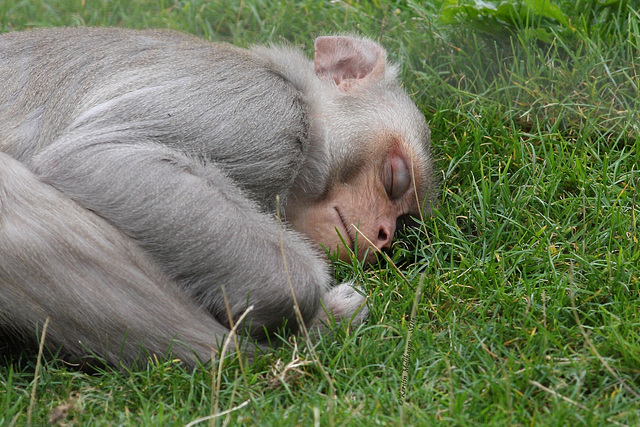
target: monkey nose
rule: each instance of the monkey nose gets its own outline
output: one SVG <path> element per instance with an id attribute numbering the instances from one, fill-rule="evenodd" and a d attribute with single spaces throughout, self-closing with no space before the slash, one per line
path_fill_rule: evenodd
<path id="1" fill-rule="evenodd" d="M 393 228 L 386 225 L 381 224 L 378 229 L 377 239 L 373 242 L 377 248 L 381 250 L 390 248 L 394 233 Z"/>

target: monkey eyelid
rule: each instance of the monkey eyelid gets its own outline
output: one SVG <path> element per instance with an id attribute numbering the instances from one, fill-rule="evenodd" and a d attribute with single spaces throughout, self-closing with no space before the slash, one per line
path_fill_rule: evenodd
<path id="1" fill-rule="evenodd" d="M 391 154 L 387 160 L 385 168 L 385 188 L 390 199 L 392 200 L 396 200 L 400 198 L 409 190 L 412 181 L 410 172 L 406 162 L 402 156 Z"/>

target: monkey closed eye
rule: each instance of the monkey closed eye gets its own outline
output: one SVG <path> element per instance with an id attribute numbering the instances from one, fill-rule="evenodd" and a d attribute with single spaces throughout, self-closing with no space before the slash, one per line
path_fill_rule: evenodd
<path id="1" fill-rule="evenodd" d="M 386 186 L 387 193 L 392 200 L 398 199 L 404 195 L 408 191 L 411 181 L 410 173 L 404 160 L 398 156 L 391 156 L 388 160 L 388 168 L 389 170 L 387 179 L 387 188 Z"/>

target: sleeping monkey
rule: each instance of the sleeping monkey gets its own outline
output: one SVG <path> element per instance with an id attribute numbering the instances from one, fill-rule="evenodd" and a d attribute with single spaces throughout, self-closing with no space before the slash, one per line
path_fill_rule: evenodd
<path id="1" fill-rule="evenodd" d="M 422 114 L 397 82 L 396 67 L 387 62 L 385 50 L 369 39 L 335 36 L 316 38 L 313 62 L 298 50 L 287 46 L 255 47 L 249 50 L 209 42 L 175 32 L 93 28 L 67 28 L 8 33 L 0 36 L 0 333 L 33 342 L 49 317 L 47 345 L 60 348 L 71 361 L 97 356 L 108 363 L 130 365 L 151 355 L 177 357 L 189 365 L 210 357 L 248 306 L 254 306 L 243 321 L 243 332 L 258 344 L 283 325 L 297 333 L 296 303 L 305 325 L 318 324 L 330 317 L 358 322 L 366 318 L 365 298 L 348 283 L 332 286 L 324 247 L 344 259 L 375 260 L 375 251 L 390 248 L 398 220 L 429 207 L 434 191 L 429 129 Z"/>

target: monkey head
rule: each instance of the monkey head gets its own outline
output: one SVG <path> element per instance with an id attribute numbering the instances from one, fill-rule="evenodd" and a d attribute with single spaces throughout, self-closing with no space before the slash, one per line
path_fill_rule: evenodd
<path id="1" fill-rule="evenodd" d="M 294 228 L 331 251 L 337 251 L 341 259 L 348 260 L 353 251 L 359 260 L 374 261 L 376 249 L 389 249 L 392 241 L 398 221 L 408 216 L 418 217 L 422 207 L 429 209 L 434 186 L 430 153 L 430 133 L 424 117 L 397 82 L 396 67 L 387 63 L 385 50 L 370 40 L 347 37 L 319 37 L 315 43 L 315 87 L 306 93 L 310 112 L 310 140 L 306 163 L 285 207 L 287 219 Z"/>

